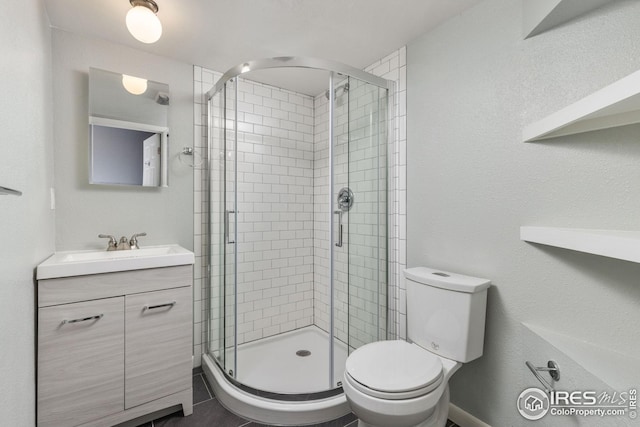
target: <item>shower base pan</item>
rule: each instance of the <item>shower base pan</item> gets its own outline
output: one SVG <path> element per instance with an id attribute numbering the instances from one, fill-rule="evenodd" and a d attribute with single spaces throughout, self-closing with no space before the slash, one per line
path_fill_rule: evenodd
<path id="1" fill-rule="evenodd" d="M 328 334 L 316 327 L 311 326 L 238 346 L 238 371 L 237 380 L 229 378 L 209 354 L 203 355 L 202 367 L 213 388 L 219 402 L 228 409 L 244 417 L 261 423 L 283 425 L 300 425 L 320 423 L 338 418 L 351 412 L 341 389 L 324 392 L 327 388 L 329 363 L 328 344 Z M 334 378 L 334 384 L 341 380 L 347 353 L 346 345 L 339 343 L 335 348 L 334 362 L 337 369 Z"/>

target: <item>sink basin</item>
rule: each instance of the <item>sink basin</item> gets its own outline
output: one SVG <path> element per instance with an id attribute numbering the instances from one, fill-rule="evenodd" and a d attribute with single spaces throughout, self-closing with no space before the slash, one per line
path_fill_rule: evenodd
<path id="1" fill-rule="evenodd" d="M 137 258 L 155 256 L 160 256 L 180 253 L 179 249 L 184 249 L 179 246 L 159 246 L 155 247 L 147 247 L 135 250 L 109 251 L 94 251 L 72 252 L 60 252 L 62 262 L 73 262 L 92 261 L 129 258 Z"/>
<path id="2" fill-rule="evenodd" d="M 111 251 L 101 250 L 57 252 L 42 263 L 37 268 L 37 279 L 47 279 L 133 270 L 193 264 L 195 258 L 192 252 L 178 245 L 163 245 L 161 246 L 151 246 L 133 250 Z"/>

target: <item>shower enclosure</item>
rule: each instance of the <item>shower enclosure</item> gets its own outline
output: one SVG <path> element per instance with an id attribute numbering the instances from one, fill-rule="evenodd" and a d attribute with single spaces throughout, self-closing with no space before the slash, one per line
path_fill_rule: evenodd
<path id="1" fill-rule="evenodd" d="M 387 183 L 391 82 L 350 67 L 327 61 L 288 57 L 252 61 L 230 69 L 208 94 L 208 272 L 208 340 L 203 364 L 222 404 L 258 421 L 281 424 L 300 424 L 336 418 L 348 410 L 340 389 L 345 361 L 349 352 L 369 342 L 387 339 L 388 204 Z M 310 86 L 291 90 L 288 80 L 308 81 Z"/>

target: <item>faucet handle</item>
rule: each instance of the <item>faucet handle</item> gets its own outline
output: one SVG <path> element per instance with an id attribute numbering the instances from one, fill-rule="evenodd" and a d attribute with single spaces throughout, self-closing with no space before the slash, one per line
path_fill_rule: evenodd
<path id="1" fill-rule="evenodd" d="M 142 237 L 147 235 L 146 231 L 141 233 L 137 233 L 132 236 L 129 242 L 131 250 L 132 249 L 138 249 L 140 248 L 138 244 L 137 237 Z"/>
<path id="2" fill-rule="evenodd" d="M 117 249 L 117 241 L 115 237 L 111 235 L 103 234 L 99 234 L 98 237 L 101 238 L 108 238 L 109 240 L 108 244 L 107 251 L 113 251 Z"/>

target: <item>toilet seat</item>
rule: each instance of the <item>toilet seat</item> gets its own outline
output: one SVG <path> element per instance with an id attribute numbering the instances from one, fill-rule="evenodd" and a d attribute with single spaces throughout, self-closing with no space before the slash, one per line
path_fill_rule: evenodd
<path id="1" fill-rule="evenodd" d="M 401 340 L 381 341 L 365 345 L 356 350 L 348 357 L 345 368 L 345 377 L 355 389 L 370 396 L 388 400 L 398 400 L 415 398 L 429 393 L 437 388 L 443 382 L 443 367 L 440 358 L 418 346 Z"/>

